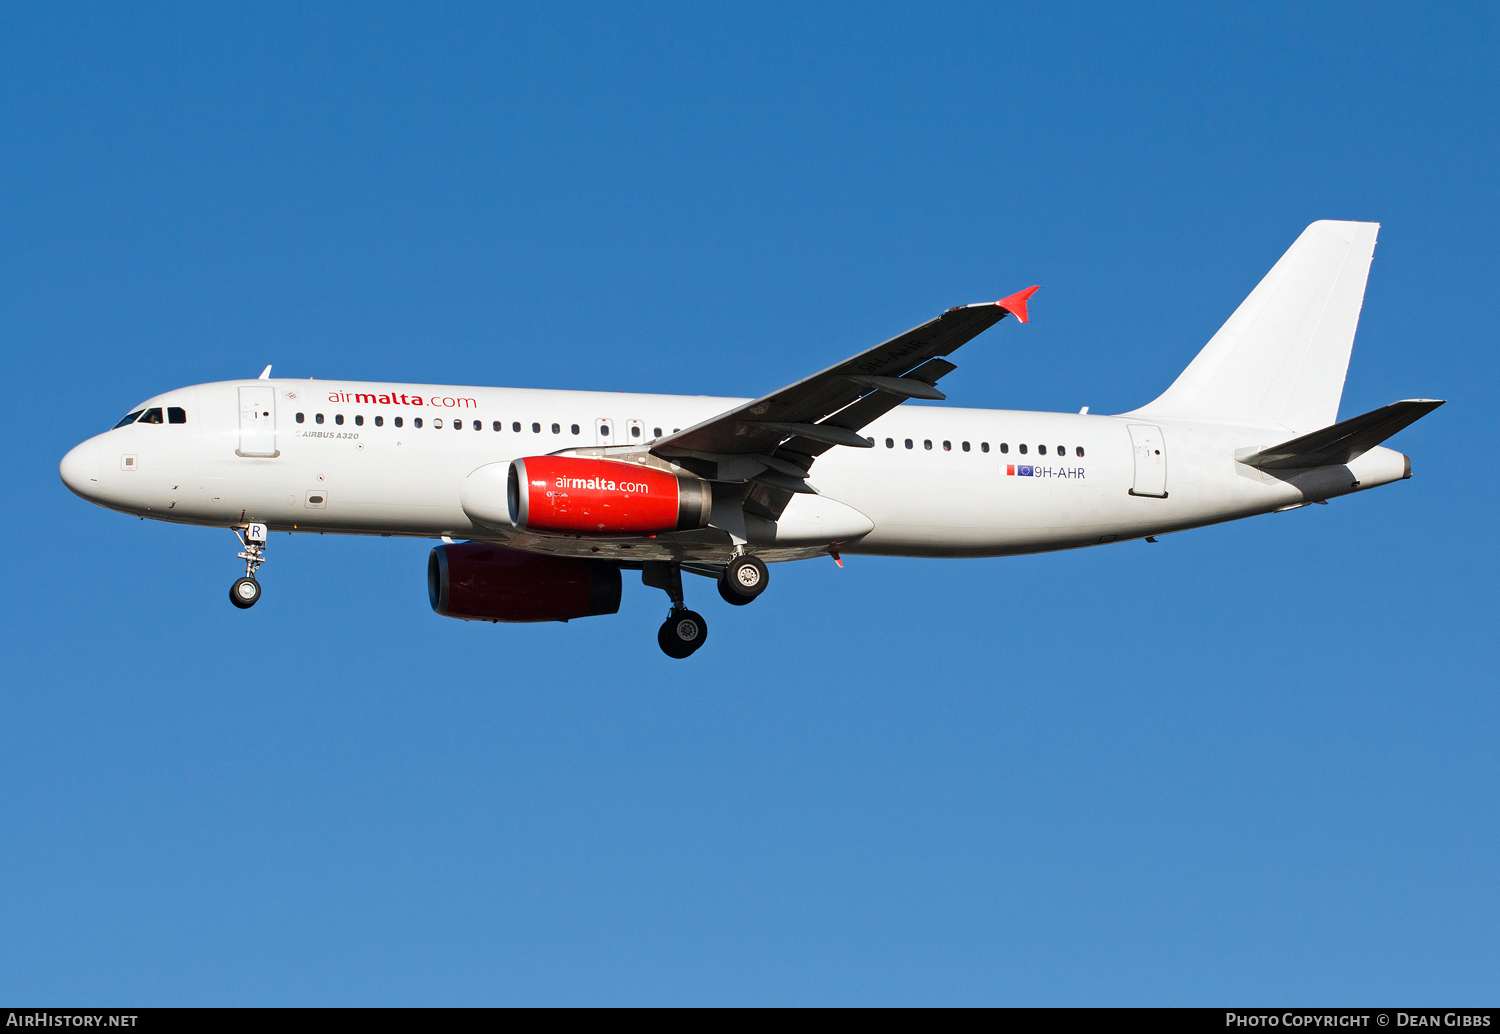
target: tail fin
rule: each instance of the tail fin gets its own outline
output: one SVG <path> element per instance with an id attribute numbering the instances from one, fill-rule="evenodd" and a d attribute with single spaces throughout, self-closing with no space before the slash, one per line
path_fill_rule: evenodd
<path id="1" fill-rule="evenodd" d="M 1294 433 L 1309 432 L 1335 423 L 1379 224 L 1325 220 L 1311 223 L 1166 392 L 1132 415 L 1283 428 Z"/>

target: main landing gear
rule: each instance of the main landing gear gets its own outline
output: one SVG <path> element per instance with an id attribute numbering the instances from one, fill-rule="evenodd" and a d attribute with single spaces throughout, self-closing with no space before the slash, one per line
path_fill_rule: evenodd
<path id="1" fill-rule="evenodd" d="M 658 642 L 664 653 L 675 659 L 684 659 L 698 650 L 706 642 L 707 626 L 702 616 L 686 608 L 682 586 L 680 564 L 667 562 L 650 561 L 643 563 L 642 580 L 647 586 L 659 588 L 666 592 L 671 602 L 671 612 L 658 631 Z"/>
<path id="2" fill-rule="evenodd" d="M 706 640 L 707 626 L 702 616 L 684 607 L 674 607 L 669 616 L 658 631 L 658 642 L 664 653 L 675 659 L 684 659 L 701 647 Z"/>
<path id="3" fill-rule="evenodd" d="M 261 598 L 261 588 L 255 576 L 259 566 L 265 562 L 265 545 L 268 533 L 265 524 L 251 523 L 246 528 L 242 537 L 237 529 L 235 533 L 244 548 L 237 556 L 246 562 L 246 574 L 234 582 L 229 591 L 230 600 L 235 607 L 246 610 L 251 607 Z"/>
<path id="4" fill-rule="evenodd" d="M 642 564 L 642 581 L 646 586 L 663 589 L 671 600 L 671 612 L 658 631 L 658 643 L 665 654 L 676 659 L 686 658 L 698 650 L 706 641 L 707 625 L 702 616 L 686 608 L 682 584 L 682 564 L 674 562 L 648 561 Z M 719 593 L 730 605 L 741 606 L 750 603 L 762 593 L 768 585 L 769 575 L 765 564 L 757 557 L 746 554 L 731 558 L 717 579 Z M 691 564 L 691 572 L 711 575 L 712 567 L 707 564 Z"/>
<path id="5" fill-rule="evenodd" d="M 769 574 L 765 564 L 755 556 L 746 554 L 730 559 L 718 580 L 718 590 L 722 598 L 731 605 L 740 606 L 747 605 L 759 596 L 767 587 Z"/>

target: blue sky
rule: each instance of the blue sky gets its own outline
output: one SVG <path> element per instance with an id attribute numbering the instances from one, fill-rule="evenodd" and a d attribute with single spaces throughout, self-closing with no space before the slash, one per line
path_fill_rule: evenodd
<path id="1" fill-rule="evenodd" d="M 1498 16 L 1493 5 L 374 5 L 9 5 L 0 14 L 0 329 L 11 407 L 0 608 L 0 1000 L 100 1004 L 1356 1004 L 1494 1004 L 1500 970 L 1500 714 L 1493 665 L 1496 489 L 1485 458 L 1495 438 Z M 236 547 L 229 533 L 142 522 L 84 504 L 57 479 L 61 454 L 159 390 L 275 370 L 280 375 L 741 395 L 768 391 L 960 304 L 1041 284 L 1027 329 L 1003 326 L 965 347 L 944 387 L 955 405 L 1117 412 L 1145 403 L 1169 383 L 1307 223 L 1321 217 L 1383 223 L 1341 415 L 1413 396 L 1452 400 L 1390 443 L 1412 455 L 1414 479 L 1321 507 L 1073 554 L 981 561 L 866 559 L 781 566 L 754 607 L 728 608 L 705 581 L 688 586 L 713 631 L 703 652 L 678 664 L 655 648 L 664 598 L 628 580 L 621 615 L 557 626 L 480 626 L 432 616 L 425 595 L 426 542 L 278 537 L 253 612 L 228 605 Z"/>

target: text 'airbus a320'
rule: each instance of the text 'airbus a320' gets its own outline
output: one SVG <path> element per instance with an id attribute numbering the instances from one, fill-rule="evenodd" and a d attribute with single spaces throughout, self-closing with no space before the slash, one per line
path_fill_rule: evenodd
<path id="1" fill-rule="evenodd" d="M 1410 477 L 1408 458 L 1378 444 L 1443 403 L 1409 399 L 1339 422 L 1337 413 L 1378 229 L 1375 223 L 1320 221 L 1309 226 L 1173 384 L 1148 406 L 1115 416 L 902 406 L 907 399 L 944 400 L 936 384 L 957 367 L 947 357 L 1008 315 L 1025 324 L 1032 287 L 998 302 L 964 305 L 797 383 L 756 399 L 270 379 L 219 382 L 175 389 L 135 406 L 114 428 L 75 447 L 60 463 L 64 484 L 86 500 L 135 516 L 235 530 L 247 569 L 229 593 L 236 607 L 255 605 L 270 531 L 441 537 L 428 558 L 430 605 L 441 616 L 493 622 L 559 621 L 618 612 L 625 569 L 667 594 L 672 608 L 657 637 L 667 655 L 687 658 L 706 641 L 706 622 L 685 605 L 682 572 L 713 578 L 729 604 L 749 604 L 768 587 L 768 563 L 850 554 L 949 557 L 1005 556 L 1114 543 L 1317 503 Z"/>

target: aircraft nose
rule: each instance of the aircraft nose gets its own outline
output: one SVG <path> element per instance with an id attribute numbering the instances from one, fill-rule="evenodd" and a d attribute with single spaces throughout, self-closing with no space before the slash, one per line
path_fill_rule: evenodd
<path id="1" fill-rule="evenodd" d="M 98 493 L 99 459 L 98 445 L 91 440 L 76 446 L 65 455 L 59 465 L 59 473 L 64 484 L 77 495 L 88 498 Z"/>

